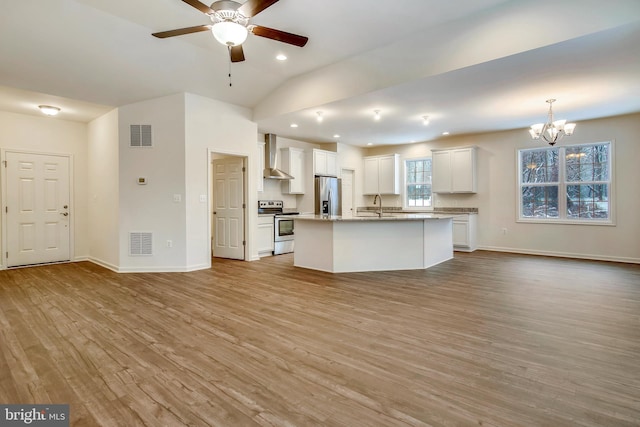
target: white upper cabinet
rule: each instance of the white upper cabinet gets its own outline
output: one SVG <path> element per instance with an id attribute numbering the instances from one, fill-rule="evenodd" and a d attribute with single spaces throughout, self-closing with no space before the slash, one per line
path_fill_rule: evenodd
<path id="1" fill-rule="evenodd" d="M 313 175 L 333 176 L 338 177 L 338 157 L 336 152 L 329 151 L 317 149 L 313 149 Z"/>
<path id="2" fill-rule="evenodd" d="M 257 145 L 258 154 L 257 157 L 257 192 L 264 192 L 264 181 L 263 174 L 264 176 L 265 158 L 265 142 L 258 142 Z"/>
<path id="3" fill-rule="evenodd" d="M 399 154 L 392 154 L 390 155 L 364 157 L 364 176 L 363 195 L 388 194 L 400 194 L 400 165 Z"/>
<path id="4" fill-rule="evenodd" d="M 294 177 L 294 179 L 282 181 L 282 191 L 289 194 L 304 194 L 304 175 L 305 153 L 303 149 L 294 147 L 290 147 L 281 149 L 281 169 L 285 172 Z"/>
<path id="5" fill-rule="evenodd" d="M 446 150 L 432 150 L 432 191 L 435 193 L 477 193 L 476 164 L 476 147 L 466 147 Z"/>

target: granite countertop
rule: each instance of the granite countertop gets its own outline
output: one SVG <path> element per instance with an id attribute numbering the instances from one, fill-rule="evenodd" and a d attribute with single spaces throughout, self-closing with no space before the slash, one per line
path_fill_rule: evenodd
<path id="1" fill-rule="evenodd" d="M 383 213 L 409 213 L 414 214 L 418 213 L 433 214 L 459 214 L 457 215 L 466 214 L 478 214 L 478 208 L 466 207 L 438 207 L 428 211 L 418 212 L 411 210 L 405 210 L 401 207 L 382 207 Z M 365 212 L 376 212 L 380 208 L 373 206 L 369 206 L 365 207 L 358 207 L 357 210 L 358 214 Z"/>
<path id="2" fill-rule="evenodd" d="M 294 219 L 299 220 L 326 221 L 358 222 L 367 221 L 415 221 L 430 220 L 449 219 L 454 217 L 455 215 L 446 214 L 424 213 L 399 213 L 383 212 L 383 216 L 378 216 L 375 212 L 367 213 L 361 213 L 351 216 L 334 216 L 307 214 L 302 214 L 294 217 Z"/>

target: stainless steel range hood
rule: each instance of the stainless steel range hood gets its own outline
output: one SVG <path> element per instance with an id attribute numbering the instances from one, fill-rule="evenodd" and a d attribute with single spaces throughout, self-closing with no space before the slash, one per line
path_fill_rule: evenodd
<path id="1" fill-rule="evenodd" d="M 263 175 L 264 179 L 275 179 L 282 180 L 293 179 L 292 176 L 276 168 L 277 158 L 277 153 L 276 134 L 265 134 L 265 167 Z"/>

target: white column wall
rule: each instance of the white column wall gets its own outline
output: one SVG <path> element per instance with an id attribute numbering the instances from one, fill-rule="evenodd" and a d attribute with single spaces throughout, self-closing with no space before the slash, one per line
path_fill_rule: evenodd
<path id="1" fill-rule="evenodd" d="M 118 132 L 119 136 L 119 248 L 120 255 L 119 271 L 185 271 L 187 244 L 186 240 L 185 131 L 184 94 L 178 94 L 129 105 L 119 108 Z M 129 237 L 129 232 L 153 232 L 153 256 L 129 256 Z M 130 147 L 130 128 L 131 124 L 146 124 L 152 126 L 153 148 Z M 147 185 L 138 185 L 137 181 L 139 177 L 146 177 Z M 174 202 L 174 196 L 180 196 L 180 202 Z M 167 241 L 171 241 L 172 246 L 168 247 Z"/>
<path id="2" fill-rule="evenodd" d="M 89 218 L 88 233 L 90 260 L 96 263 L 117 271 L 119 264 L 119 241 L 117 237 L 119 233 L 119 148 L 118 121 L 118 109 L 112 111 L 90 122 L 88 126 L 88 154 L 87 165 L 89 172 L 87 177 L 88 185 L 88 206 Z"/>

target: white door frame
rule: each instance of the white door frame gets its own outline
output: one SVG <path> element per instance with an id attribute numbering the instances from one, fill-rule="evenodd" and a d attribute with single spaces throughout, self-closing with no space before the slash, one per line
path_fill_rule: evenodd
<path id="1" fill-rule="evenodd" d="M 8 249 L 7 244 L 7 219 L 6 215 L 7 201 L 7 176 L 6 157 L 7 153 L 26 154 L 67 157 L 69 161 L 69 200 L 70 206 L 69 213 L 70 217 L 69 222 L 69 253 L 71 261 L 75 261 L 75 250 L 74 246 L 75 238 L 75 217 L 74 182 L 74 159 L 73 154 L 48 152 L 0 148 L 0 155 L 1 166 L 0 177 L 2 183 L 1 194 L 1 202 L 2 206 L 0 216 L 2 218 L 1 227 L 2 232 L 0 262 L 0 269 L 7 269 L 7 259 L 6 254 Z"/>
<path id="2" fill-rule="evenodd" d="M 249 232 L 250 229 L 248 225 L 249 205 L 248 201 L 249 182 L 252 178 L 248 172 L 250 170 L 248 166 L 249 162 L 247 153 L 220 150 L 216 149 L 208 148 L 207 156 L 208 168 L 207 186 L 208 202 L 207 228 L 208 234 L 207 255 L 210 259 L 212 256 L 212 226 L 213 204 L 213 168 L 212 163 L 214 154 L 218 154 L 228 156 L 241 157 L 243 161 L 244 173 L 243 185 L 244 189 L 243 202 L 245 206 L 243 217 L 243 232 L 246 243 L 244 246 L 244 260 L 248 261 L 250 257 L 249 245 L 251 236 Z M 257 216 L 257 206 L 255 210 Z M 253 188 L 254 192 L 257 189 Z"/>

